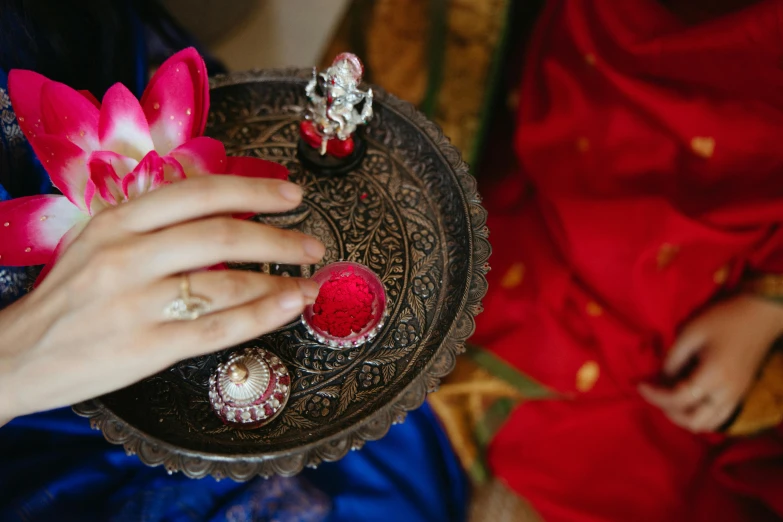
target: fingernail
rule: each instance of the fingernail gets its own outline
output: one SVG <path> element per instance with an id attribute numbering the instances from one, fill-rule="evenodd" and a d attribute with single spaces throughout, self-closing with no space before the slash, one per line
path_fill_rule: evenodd
<path id="1" fill-rule="evenodd" d="M 312 304 L 318 296 L 320 290 L 319 285 L 315 282 L 311 280 L 307 279 L 300 279 L 298 282 L 303 295 L 308 304 Z"/>
<path id="2" fill-rule="evenodd" d="M 324 256 L 325 252 L 325 247 L 321 242 L 314 238 L 306 238 L 304 241 L 303 247 L 307 255 L 319 260 Z"/>
<path id="3" fill-rule="evenodd" d="M 289 201 L 294 202 L 299 202 L 302 198 L 303 193 L 301 188 L 297 184 L 288 182 L 283 182 L 279 185 L 278 189 L 283 198 Z"/>
<path id="4" fill-rule="evenodd" d="M 304 298 L 301 292 L 287 292 L 279 296 L 279 304 L 283 310 L 293 310 L 300 309 L 304 307 Z"/>

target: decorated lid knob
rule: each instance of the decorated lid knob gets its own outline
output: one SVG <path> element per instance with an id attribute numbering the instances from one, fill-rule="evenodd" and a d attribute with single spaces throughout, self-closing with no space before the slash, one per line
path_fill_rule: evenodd
<path id="1" fill-rule="evenodd" d="M 287 369 L 280 359 L 270 352 L 259 348 L 247 348 L 231 355 L 227 361 L 219 365 L 209 380 L 209 398 L 213 409 L 223 422 L 236 428 L 247 429 L 257 428 L 269 422 L 281 412 L 287 401 L 290 394 L 290 377 Z"/>
<path id="2" fill-rule="evenodd" d="M 240 362 L 236 362 L 231 364 L 228 369 L 228 376 L 230 381 L 234 384 L 241 384 L 247 381 L 247 378 L 249 374 L 247 367 L 244 363 Z"/>

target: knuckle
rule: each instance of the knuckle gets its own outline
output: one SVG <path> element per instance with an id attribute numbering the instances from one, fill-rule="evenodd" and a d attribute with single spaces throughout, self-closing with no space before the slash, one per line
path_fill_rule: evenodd
<path id="1" fill-rule="evenodd" d="M 93 268 L 99 271 L 106 271 L 112 273 L 112 274 L 123 267 L 124 267 L 126 258 L 126 248 L 121 245 L 114 245 L 112 246 L 108 246 L 96 251 L 91 258 L 91 263 Z"/>
<path id="2" fill-rule="evenodd" d="M 194 204 L 198 205 L 205 208 L 210 208 L 214 207 L 216 201 L 220 200 L 220 194 L 218 190 L 219 185 L 216 183 L 215 176 L 202 176 L 188 179 L 188 184 L 184 187 L 185 193 L 185 198 L 192 199 Z"/>
<path id="3" fill-rule="evenodd" d="M 208 234 L 212 241 L 225 247 L 231 247 L 236 246 L 239 241 L 238 224 L 236 220 L 224 218 L 219 218 L 211 220 Z"/>
<path id="4" fill-rule="evenodd" d="M 82 236 L 91 243 L 99 243 L 101 239 L 107 237 L 111 231 L 115 229 L 117 224 L 115 217 L 116 213 L 113 208 L 102 212 L 90 219 L 90 221 L 83 231 Z"/>
<path id="5" fill-rule="evenodd" d="M 198 335 L 201 340 L 209 344 L 219 344 L 228 338 L 229 332 L 228 323 L 223 315 L 205 316 L 200 323 Z"/>
<path id="6" fill-rule="evenodd" d="M 80 284 L 84 284 L 90 286 L 94 286 L 102 290 L 106 290 L 110 289 L 117 284 L 118 278 L 121 274 L 126 262 L 126 256 L 125 247 L 121 246 L 108 246 L 94 251 L 87 260 L 81 273 L 78 279 Z"/>
<path id="7" fill-rule="evenodd" d="M 225 271 L 223 275 L 223 280 L 221 283 L 221 290 L 224 294 L 228 302 L 235 303 L 243 300 L 251 289 L 259 284 L 251 278 L 250 274 L 239 271 Z"/>
<path id="8" fill-rule="evenodd" d="M 304 262 L 312 257 L 306 252 L 305 245 L 306 236 L 298 232 L 280 229 L 265 225 L 264 233 L 266 238 L 266 249 L 267 255 L 279 258 L 298 259 Z"/>
<path id="9" fill-rule="evenodd" d="M 276 199 L 279 198 L 278 186 L 280 185 L 281 181 L 264 178 L 258 178 L 254 179 L 250 178 L 237 178 L 243 182 L 249 184 L 248 188 L 248 194 L 252 194 L 254 198 L 260 198 L 266 200 L 272 198 Z"/>
<path id="10" fill-rule="evenodd" d="M 693 429 L 693 421 L 687 418 L 684 418 L 681 414 L 672 419 L 674 423 L 684 429 L 692 431 Z"/>
<path id="11" fill-rule="evenodd" d="M 301 279 L 284 276 L 276 276 L 273 278 L 275 282 L 274 290 L 279 293 L 293 291 L 301 291 L 302 289 L 299 282 Z"/>
<path id="12" fill-rule="evenodd" d="M 260 329 L 266 332 L 279 325 L 284 323 L 288 318 L 285 313 L 276 308 L 270 299 L 262 299 L 253 305 L 252 314 L 253 323 L 257 329 Z"/>
<path id="13" fill-rule="evenodd" d="M 253 307 L 252 313 L 255 324 L 261 329 L 265 331 L 270 328 L 270 326 L 275 317 L 270 314 L 270 311 L 266 305 L 262 301 Z"/>
<path id="14" fill-rule="evenodd" d="M 141 305 L 134 299 L 130 300 L 114 300 L 109 305 L 110 311 L 105 315 L 111 319 L 112 328 L 117 331 L 133 332 L 139 324 L 139 318 L 143 317 Z"/>

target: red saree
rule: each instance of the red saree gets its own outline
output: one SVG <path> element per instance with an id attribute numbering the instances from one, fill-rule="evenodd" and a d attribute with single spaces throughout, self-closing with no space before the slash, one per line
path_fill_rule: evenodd
<path id="1" fill-rule="evenodd" d="M 747 271 L 783 272 L 783 15 L 783 0 L 768 0 L 705 23 L 687 25 L 654 0 L 553 0 L 546 6 L 530 47 L 521 96 L 516 146 L 522 170 L 485 191 L 494 248 L 489 293 L 474 341 L 560 394 L 561 399 L 522 403 L 514 412 L 490 445 L 489 462 L 493 472 L 533 505 L 546 521 L 704 521 L 777 520 L 783 517 L 783 430 L 771 430 L 752 439 L 694 435 L 671 424 L 658 410 L 646 404 L 635 390 L 639 382 L 655 378 L 680 326 L 705 306 L 733 289 Z"/>

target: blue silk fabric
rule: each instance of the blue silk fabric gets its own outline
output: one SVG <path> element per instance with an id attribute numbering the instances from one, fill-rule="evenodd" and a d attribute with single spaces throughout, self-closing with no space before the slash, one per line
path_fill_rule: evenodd
<path id="1" fill-rule="evenodd" d="M 0 429 L 0 522 L 44 522 L 97 521 L 122 522 L 263 521 L 290 522 L 399 522 L 457 522 L 466 519 L 468 483 L 433 412 L 426 406 L 410 414 L 404 424 L 392 427 L 388 435 L 335 463 L 327 463 L 293 478 L 254 479 L 246 483 L 186 478 L 180 474 L 168 475 L 163 468 L 148 468 L 134 456 L 127 456 L 121 447 L 108 444 L 100 433 L 90 429 L 88 421 L 65 409 L 18 418 Z M 52 191 L 51 182 L 20 132 L 8 98 L 6 75 L 0 70 L 0 176 L 6 186 L 0 185 L 0 200 Z M 22 296 L 28 279 L 23 268 L 0 266 L 0 309 Z"/>

